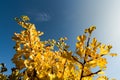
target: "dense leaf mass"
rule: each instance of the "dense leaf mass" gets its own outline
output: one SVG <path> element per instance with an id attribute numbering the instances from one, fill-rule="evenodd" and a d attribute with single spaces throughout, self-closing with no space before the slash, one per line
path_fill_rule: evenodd
<path id="1" fill-rule="evenodd" d="M 92 32 L 97 28 L 94 26 L 90 26 L 90 28 L 86 29 L 84 34 L 77 37 L 77 39 L 75 53 L 74 53 L 68 49 L 70 47 L 64 41 L 68 39 L 65 37 L 61 38 L 57 41 L 53 39 L 51 40 L 41 41 L 40 36 L 43 35 L 43 32 L 37 31 L 35 25 L 29 22 L 29 20 L 30 20 L 28 16 L 23 16 L 20 18 L 15 18 L 18 24 L 24 28 L 24 30 L 19 33 L 14 33 L 14 35 L 12 38 L 16 43 L 14 47 L 14 48 L 16 51 L 15 55 L 13 56 L 12 61 L 15 65 L 17 67 L 13 68 L 12 69 L 12 74 L 8 77 L 7 77 L 1 73 L 0 75 L 0 79 L 5 80 L 7 79 L 12 80 L 91 80 L 95 79 L 94 76 L 98 75 L 97 80 L 108 80 L 108 78 L 104 75 L 104 71 L 106 68 L 107 61 L 105 57 L 103 56 L 108 55 L 115 56 L 118 54 L 110 53 L 110 49 L 113 47 L 110 45 L 106 45 L 99 42 L 98 42 L 96 38 L 92 38 L 91 40 L 91 36 Z M 92 69 L 96 69 L 95 71 Z M 54 48 L 57 47 L 58 49 Z"/>

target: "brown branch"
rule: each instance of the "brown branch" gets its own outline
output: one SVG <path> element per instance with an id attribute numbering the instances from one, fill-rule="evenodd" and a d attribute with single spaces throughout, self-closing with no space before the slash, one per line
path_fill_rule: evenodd
<path id="1" fill-rule="evenodd" d="M 84 65 L 79 61 L 78 61 L 73 55 L 72 57 L 73 59 L 82 65 Z"/>
<path id="2" fill-rule="evenodd" d="M 90 40 L 90 35 L 88 38 L 87 45 L 88 48 Z"/>
<path id="3" fill-rule="evenodd" d="M 95 72 L 87 75 L 81 77 L 86 77 L 91 76 L 97 74 L 103 70 L 99 70 Z"/>
<path id="4" fill-rule="evenodd" d="M 85 55 L 84 59 L 83 66 L 80 78 L 80 80 L 82 80 L 83 75 L 84 71 L 83 72 L 84 66 L 86 64 L 86 60 L 85 59 L 87 55 L 85 50 Z M 88 37 L 87 44 L 87 48 L 89 45 L 91 35 L 89 35 Z"/>

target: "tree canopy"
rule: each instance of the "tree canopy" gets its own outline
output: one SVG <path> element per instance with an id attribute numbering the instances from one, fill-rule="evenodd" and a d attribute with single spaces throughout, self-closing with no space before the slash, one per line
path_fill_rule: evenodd
<path id="1" fill-rule="evenodd" d="M 69 49 L 69 45 L 66 44 L 67 37 L 58 38 L 60 39 L 58 40 L 50 39 L 42 42 L 40 37 L 45 33 L 36 30 L 35 24 L 31 23 L 30 24 L 30 20 L 28 16 L 22 16 L 19 18 L 15 18 L 16 22 L 21 26 L 23 27 L 23 30 L 19 33 L 14 33 L 14 35 L 12 38 L 16 43 L 14 47 L 14 48 L 16 52 L 13 57 L 12 60 L 12 61 L 15 65 L 15 67 L 11 69 L 12 71 L 11 75 L 8 76 L 3 74 L 4 71 L 7 71 L 7 69 L 4 65 L 4 63 L 1 63 L 0 79 L 5 80 L 51 80 L 94 80 L 92 79 L 101 80 L 108 80 L 109 78 L 103 74 L 106 68 L 107 60 L 105 56 L 117 56 L 117 54 L 115 53 L 111 53 L 110 51 L 112 47 L 111 45 L 101 44 L 103 43 L 98 42 L 96 38 L 92 38 L 91 36 L 93 32 L 96 28 L 95 26 L 91 26 L 85 30 L 83 35 L 79 35 L 77 38 L 76 47 L 75 52 L 73 52 Z"/>

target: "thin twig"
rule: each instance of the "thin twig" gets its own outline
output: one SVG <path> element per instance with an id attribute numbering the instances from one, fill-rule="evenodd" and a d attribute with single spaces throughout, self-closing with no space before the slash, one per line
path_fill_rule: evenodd
<path id="1" fill-rule="evenodd" d="M 97 74 L 103 70 L 99 70 L 95 72 L 87 75 L 82 76 L 82 77 L 86 77 L 91 76 Z"/>
<path id="2" fill-rule="evenodd" d="M 84 65 L 79 61 L 78 61 L 73 55 L 72 57 L 73 59 L 82 65 Z"/>

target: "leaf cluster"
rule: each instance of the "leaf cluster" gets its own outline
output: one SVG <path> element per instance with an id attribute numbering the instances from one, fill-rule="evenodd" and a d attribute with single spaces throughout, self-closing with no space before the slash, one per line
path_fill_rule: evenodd
<path id="1" fill-rule="evenodd" d="M 107 61 L 105 57 L 104 56 L 108 55 L 114 56 L 118 55 L 114 53 L 110 53 L 112 46 L 110 45 L 100 44 L 102 43 L 98 42 L 96 38 L 92 38 L 91 40 L 91 36 L 92 32 L 97 28 L 95 26 L 91 26 L 87 29 L 85 29 L 85 33 L 84 34 L 77 37 L 77 39 L 75 53 L 69 50 L 69 46 L 64 42 L 68 39 L 65 37 L 61 38 L 57 41 L 53 39 L 51 40 L 41 41 L 40 36 L 42 36 L 44 33 L 37 30 L 34 24 L 30 23 L 29 20 L 30 20 L 28 16 L 23 16 L 20 18 L 15 18 L 18 24 L 24 28 L 24 30 L 19 33 L 14 33 L 14 35 L 12 38 L 16 43 L 14 47 L 14 48 L 16 52 L 13 57 L 11 61 L 15 64 L 15 68 L 12 68 L 12 74 L 8 77 L 7 78 L 2 74 L 0 74 L 0 79 L 5 80 L 8 78 L 10 80 L 93 80 L 94 76 L 97 75 L 99 75 L 98 76 L 97 80 L 108 80 L 108 78 L 104 75 L 104 71 L 107 67 L 106 68 Z M 93 71 L 93 69 L 96 69 L 96 71 Z"/>

